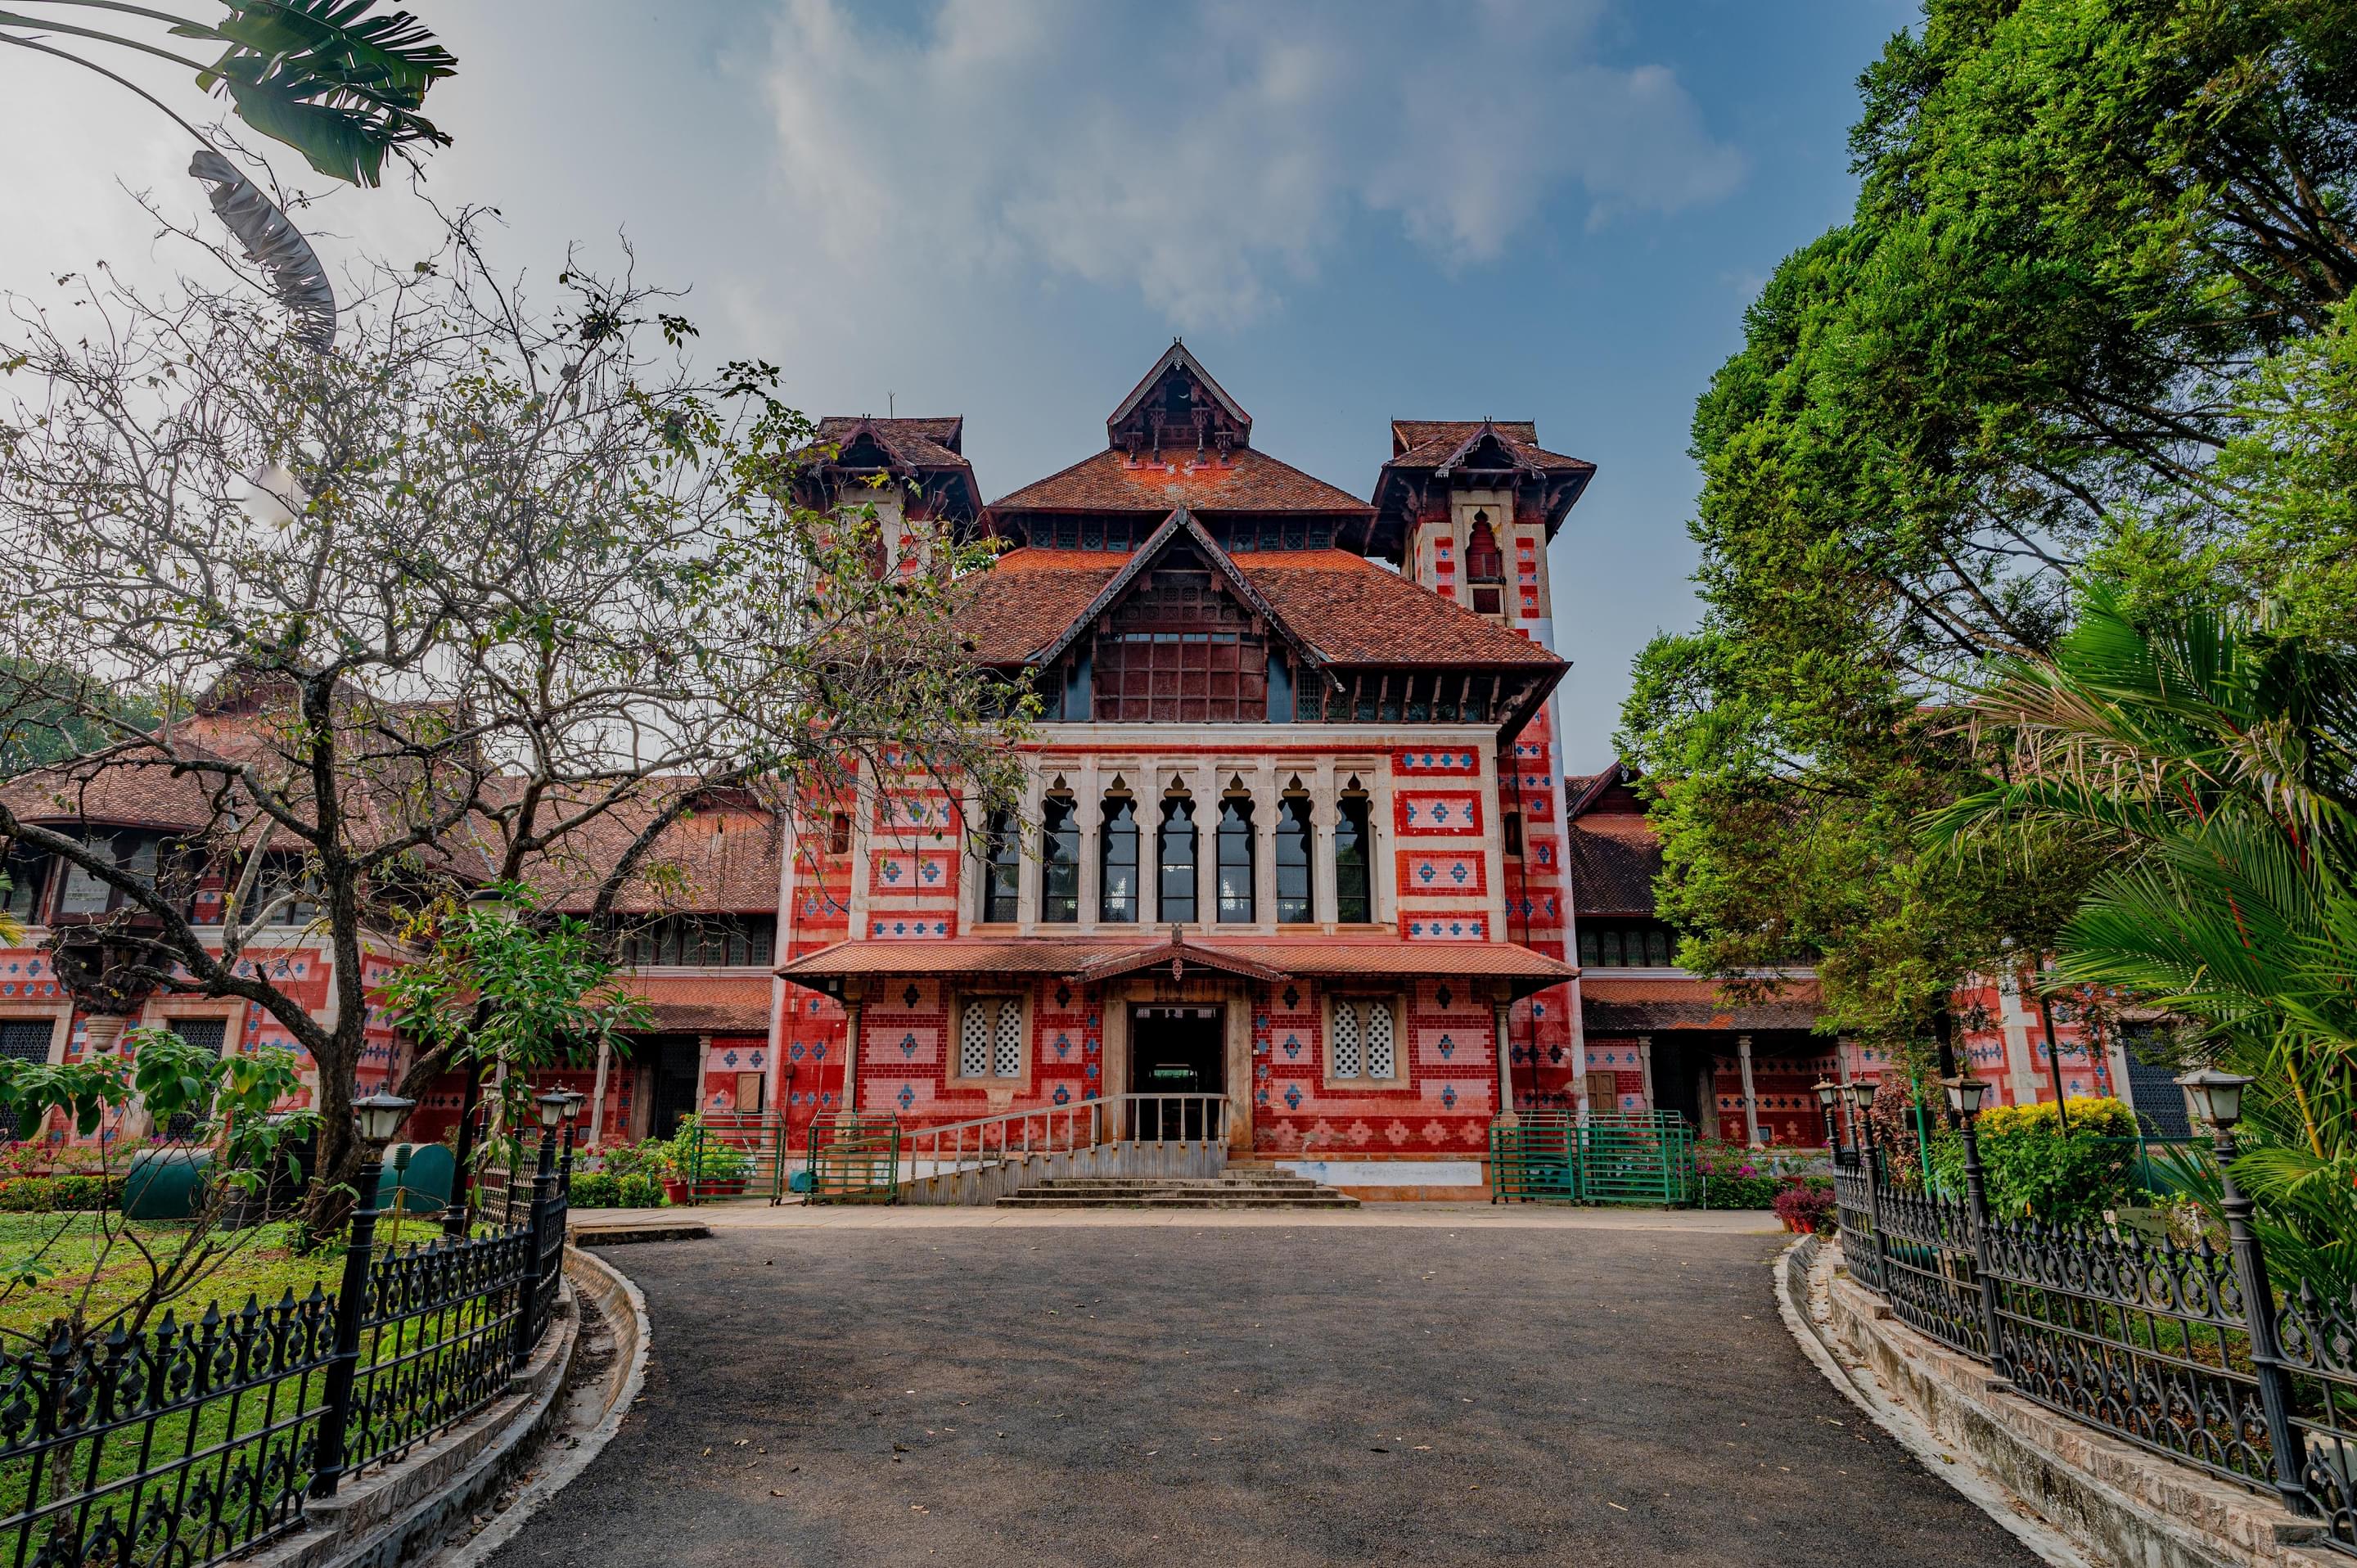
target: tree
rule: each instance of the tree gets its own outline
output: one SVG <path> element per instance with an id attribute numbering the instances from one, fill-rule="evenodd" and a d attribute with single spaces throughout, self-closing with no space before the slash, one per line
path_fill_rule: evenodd
<path id="1" fill-rule="evenodd" d="M 1621 741 L 1663 791 L 1664 909 L 1687 928 L 1689 961 L 1731 978 L 1774 951 L 1812 951 L 1826 978 L 1827 1027 L 1938 1032 L 1950 988 L 1967 972 L 2023 964 L 2050 940 L 2101 859 L 2093 845 L 2065 839 L 1996 862 L 1921 857 L 1910 823 L 1981 785 L 1987 758 L 1951 719 L 1990 656 L 2036 656 L 2069 629 L 2074 574 L 2101 568 L 2157 602 L 2281 592 L 2290 541 L 2312 561 L 2346 557 L 2349 513 L 2324 501 L 2349 450 L 2316 432 L 2348 398 L 2345 317 L 2357 256 L 2351 210 L 2357 149 L 2357 13 L 2345 0 L 2261 6 L 2238 0 L 1928 0 L 1920 27 L 1895 38 L 1860 81 L 1863 113 L 1851 136 L 1861 188 L 1852 220 L 1785 259 L 1745 316 L 1745 341 L 1697 402 L 1692 448 L 1705 478 L 1692 532 L 1702 549 L 1703 628 L 1644 650 Z M 2307 459 L 2286 456 L 2283 432 L 2306 420 Z M 2316 613 L 2343 613 L 2319 589 Z"/>
<path id="2" fill-rule="evenodd" d="M 337 325 L 333 287 L 309 243 L 285 215 L 286 199 L 273 199 L 222 154 L 216 142 L 153 94 L 55 38 L 159 58 L 193 70 L 199 89 L 228 98 L 241 121 L 262 134 L 300 151 L 317 172 L 342 182 L 376 187 L 388 152 L 409 157 L 419 145 L 448 145 L 449 138 L 419 113 L 434 82 L 455 74 L 457 60 L 407 12 L 371 16 L 377 0 L 221 0 L 222 15 L 216 20 L 191 19 L 114 0 L 15 0 L 43 8 L 33 13 L 0 8 L 0 43 L 55 58 L 100 75 L 140 97 L 179 125 L 200 145 L 188 172 L 207 188 L 209 202 L 301 327 L 300 338 L 322 353 L 333 344 Z M 85 24 L 164 23 L 167 38 L 221 45 L 222 52 L 209 63 L 188 58 L 171 46 Z"/>
<path id="3" fill-rule="evenodd" d="M 579 877 L 593 920 L 661 866 L 663 834 L 722 790 L 787 807 L 802 789 L 829 794 L 880 769 L 929 772 L 1006 802 L 1026 711 L 970 660 L 949 618 L 981 551 L 943 534 L 923 570 L 886 581 L 867 568 L 873 508 L 814 513 L 794 499 L 813 426 L 776 399 L 774 368 L 741 362 L 699 377 L 683 357 L 694 329 L 654 290 L 565 269 L 554 311 L 486 271 L 464 220 L 441 255 L 378 274 L 348 349 L 322 356 L 296 342 L 248 289 L 150 301 L 120 285 L 84 285 L 70 326 L 19 299 L 0 424 L 0 540 L 22 592 L 0 641 L 0 705 L 35 663 L 155 693 L 160 723 L 141 730 L 67 689 L 43 688 L 97 732 L 70 760 L 0 791 L 0 838 L 77 866 L 124 895 L 124 916 L 104 931 L 127 982 L 245 1000 L 267 1012 L 317 1063 L 324 1174 L 347 1179 L 356 1163 L 347 1112 L 368 1008 L 361 959 L 389 945 L 404 912 L 485 884 Z M 210 866 L 228 878 L 221 929 L 197 928 L 178 893 L 71 829 L 81 802 L 124 779 L 177 792 L 181 865 Z M 335 990 L 327 1023 L 241 957 L 272 917 L 295 903 L 316 904 Z M 629 830 L 619 856 L 583 849 L 591 830 L 613 822 Z M 448 1065 L 447 1044 L 425 1050 L 413 1074 Z"/>
<path id="4" fill-rule="evenodd" d="M 1930 824 L 1942 843 L 2006 847 L 2021 837 L 2062 831 L 2105 845 L 2111 861 L 2059 936 L 2059 970 L 2067 980 L 2126 992 L 2199 1025 L 2205 1053 L 2256 1080 L 2244 1101 L 2249 1147 L 2234 1170 L 2259 1204 L 2269 1252 L 2340 1299 L 2357 1287 L 2357 1002 L 2348 984 L 2357 944 L 2357 653 L 2245 614 L 2195 610 L 2146 621 L 2132 617 L 2116 589 L 2090 584 L 2077 624 L 2049 656 L 1998 662 L 1975 697 L 1976 714 L 2008 738 L 2007 777 L 1952 805 Z"/>

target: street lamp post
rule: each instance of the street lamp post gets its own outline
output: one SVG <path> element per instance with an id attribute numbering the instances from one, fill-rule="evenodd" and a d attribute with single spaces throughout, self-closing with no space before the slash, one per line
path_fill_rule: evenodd
<path id="1" fill-rule="evenodd" d="M 1835 1108 L 1841 1092 L 1841 1088 L 1830 1079 L 1821 1078 L 1813 1087 L 1820 1107 L 1827 1147 L 1837 1155 L 1842 1145 L 1838 1132 Z"/>
<path id="2" fill-rule="evenodd" d="M 2250 1221 L 2255 1205 L 2240 1189 L 2230 1168 L 2239 1151 L 2233 1131 L 2240 1121 L 2243 1093 L 2254 1079 L 2208 1068 L 2177 1078 L 2194 1119 L 2210 1123 L 2221 1180 L 2221 1208 L 2242 1293 L 2252 1363 L 2274 1452 L 2276 1487 L 2294 1514 L 2312 1512 L 2305 1481 L 2306 1460 L 2303 1435 L 2289 1418 L 2288 1379 L 2283 1365 L 2275 1300 L 2263 1253 Z"/>
<path id="3" fill-rule="evenodd" d="M 1992 1271 L 1988 1210 L 1985 1177 L 1977 1140 L 1976 1122 L 1989 1084 L 1964 1074 L 1943 1079 L 1951 1107 L 1961 1127 L 1964 1148 L 1964 1168 L 1976 1283 L 1986 1356 L 1998 1378 L 2007 1375 L 2000 1332 L 1996 1287 Z"/>
<path id="4" fill-rule="evenodd" d="M 565 1090 L 550 1090 L 533 1098 L 533 1104 L 542 1133 L 537 1158 L 526 1251 L 526 1271 L 519 1294 L 519 1307 L 511 1346 L 511 1368 L 520 1370 L 526 1363 L 537 1338 L 544 1304 L 541 1296 L 552 1283 L 544 1279 L 547 1251 L 546 1230 L 554 1201 L 556 1133 L 573 1099 Z"/>
<path id="5" fill-rule="evenodd" d="M 559 1110 L 564 1138 L 557 1187 L 557 1191 L 569 1198 L 578 1120 L 586 1098 L 576 1091 L 565 1090 L 565 1102 Z"/>
<path id="6" fill-rule="evenodd" d="M 334 1350 L 326 1370 L 323 1392 L 325 1403 L 315 1435 L 315 1460 L 309 1495 L 319 1499 L 333 1496 L 345 1468 L 345 1438 L 357 1363 L 369 1264 L 379 1212 L 375 1198 L 383 1176 L 383 1149 L 397 1134 L 414 1101 L 382 1090 L 352 1102 L 357 1134 L 368 1151 L 352 1212 L 337 1306 Z"/>

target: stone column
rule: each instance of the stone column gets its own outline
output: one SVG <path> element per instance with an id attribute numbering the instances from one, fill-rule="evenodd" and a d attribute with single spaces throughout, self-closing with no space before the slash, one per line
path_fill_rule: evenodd
<path id="1" fill-rule="evenodd" d="M 1649 1115 L 1657 1109 L 1653 1068 L 1652 1043 L 1649 1036 L 1641 1036 L 1638 1040 L 1642 1091 Z"/>
<path id="2" fill-rule="evenodd" d="M 1738 1051 L 1744 1111 L 1747 1144 L 1757 1147 L 1760 1143 L 1754 1081 L 1751 1037 L 1748 1034 L 1738 1036 Z"/>
<path id="3" fill-rule="evenodd" d="M 1276 920 L 1276 892 L 1275 852 L 1279 804 L 1276 778 L 1271 766 L 1265 760 L 1253 781 L 1254 929 L 1273 933 Z"/>
<path id="4" fill-rule="evenodd" d="M 1083 763 L 1075 798 L 1075 821 L 1079 841 L 1078 881 L 1080 906 L 1077 930 L 1082 934 L 1094 932 L 1100 911 L 1101 889 L 1101 833 L 1103 826 L 1102 784 L 1093 757 Z"/>
<path id="5" fill-rule="evenodd" d="M 845 1112 L 857 1111 L 858 1050 L 862 1004 L 857 999 L 846 999 L 844 1004 L 845 1016 L 843 1107 Z M 954 1049 L 953 1042 L 944 1042 L 944 1049 Z"/>
<path id="6" fill-rule="evenodd" d="M 1207 933 L 1217 930 L 1217 832 L 1226 776 L 1215 771 L 1201 776 L 1204 783 L 1195 789 L 1196 813 L 1196 856 L 1197 922 Z"/>
<path id="7" fill-rule="evenodd" d="M 1315 921 L 1329 925 L 1338 919 L 1337 881 L 1334 865 L 1337 794 L 1331 761 L 1322 763 L 1310 785 L 1313 835 L 1311 867 L 1312 917 Z"/>
<path id="8" fill-rule="evenodd" d="M 1501 1117 L 1512 1119 L 1514 1112 L 1512 1087 L 1512 1070 L 1510 1032 L 1510 1002 L 1501 999 L 1493 1003 L 1494 1038 L 1497 1065 L 1499 1101 L 1498 1113 Z"/>
<path id="9" fill-rule="evenodd" d="M 1034 769 L 1027 776 L 1021 805 L 1014 814 L 1018 862 L 1018 889 L 1017 918 L 1020 929 L 1028 934 L 1033 931 L 1040 918 L 1044 843 L 1040 830 L 1046 780 L 1041 773 Z"/>

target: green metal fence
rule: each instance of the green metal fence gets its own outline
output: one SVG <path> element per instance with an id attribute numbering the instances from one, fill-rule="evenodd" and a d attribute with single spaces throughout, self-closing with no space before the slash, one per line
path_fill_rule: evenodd
<path id="1" fill-rule="evenodd" d="M 1691 1128 L 1674 1112 L 1592 1115 L 1583 1121 L 1566 1112 L 1526 1112 L 1493 1122 L 1490 1131 L 1490 1183 L 1492 1201 L 1540 1201 L 1674 1206 L 1695 1202 L 1700 1191 Z"/>
<path id="2" fill-rule="evenodd" d="M 898 1192 L 901 1130 L 897 1116 L 846 1112 L 822 1115 L 813 1121 L 809 1130 L 806 1172 L 808 1199 L 813 1202 L 892 1202 Z"/>

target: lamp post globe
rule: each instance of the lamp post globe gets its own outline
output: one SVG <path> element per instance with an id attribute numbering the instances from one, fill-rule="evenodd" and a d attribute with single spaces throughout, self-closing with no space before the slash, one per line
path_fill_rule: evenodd
<path id="1" fill-rule="evenodd" d="M 2175 1080 L 2184 1093 L 2193 1118 L 2209 1124 L 2221 1135 L 2230 1132 L 2241 1121 L 2241 1101 L 2244 1090 L 2255 1079 L 2212 1068 L 2203 1069 L 2180 1076 Z"/>
<path id="2" fill-rule="evenodd" d="M 538 1122 L 544 1129 L 553 1133 L 564 1117 L 571 1097 L 566 1090 L 550 1090 L 534 1097 Z"/>
<path id="3" fill-rule="evenodd" d="M 1978 1115 L 1990 1085 L 1986 1081 L 1969 1076 L 1960 1075 L 1943 1079 L 1951 1107 L 1957 1114 L 1968 1120 Z"/>
<path id="4" fill-rule="evenodd" d="M 1862 1112 L 1870 1112 L 1876 1100 L 1878 1090 L 1878 1081 L 1871 1079 L 1861 1079 L 1854 1081 L 1850 1087 Z"/>
<path id="5" fill-rule="evenodd" d="M 414 1101 L 381 1090 L 352 1102 L 356 1131 L 361 1140 L 372 1147 L 380 1147 L 391 1142 L 398 1133 L 404 1122 L 415 1104 Z"/>

